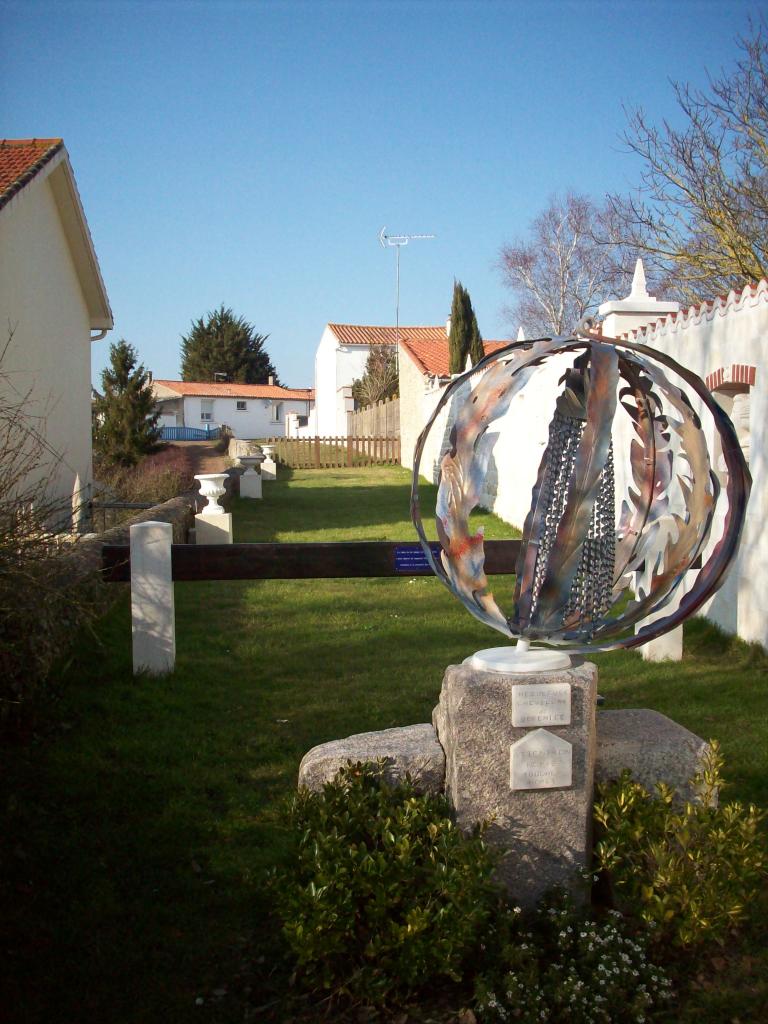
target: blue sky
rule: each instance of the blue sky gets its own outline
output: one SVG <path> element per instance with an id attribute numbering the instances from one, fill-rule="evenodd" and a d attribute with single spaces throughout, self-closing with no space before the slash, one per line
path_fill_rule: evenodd
<path id="1" fill-rule="evenodd" d="M 270 336 L 267 347 L 284 384 L 311 386 L 315 350 L 325 322 L 394 323 L 394 250 L 380 248 L 378 231 L 436 234 L 401 251 L 401 324 L 442 323 L 449 312 L 454 277 L 468 286 L 484 337 L 506 337 L 513 330 L 502 312 L 509 299 L 494 265 L 501 245 L 523 234 L 552 194 L 571 189 L 599 197 L 637 182 L 638 161 L 622 150 L 623 106 L 642 105 L 653 122 L 678 118 L 669 79 L 706 85 L 706 72 L 731 67 L 755 4 L 715 0 L 663 2 L 441 2 L 144 2 L 0 1 L 0 99 L 5 137 L 62 136 L 67 144 L 115 316 L 115 331 L 93 348 L 94 383 L 108 358 L 108 339 L 127 338 L 156 377 L 179 377 L 179 338 L 199 316 L 223 302 Z"/>

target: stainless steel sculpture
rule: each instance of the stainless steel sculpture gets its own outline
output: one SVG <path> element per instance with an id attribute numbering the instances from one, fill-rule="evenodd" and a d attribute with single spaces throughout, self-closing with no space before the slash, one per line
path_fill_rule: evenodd
<path id="1" fill-rule="evenodd" d="M 433 571 L 475 616 L 507 636 L 557 646 L 573 653 L 637 646 L 673 628 L 702 605 L 718 587 L 738 547 L 751 480 L 732 425 L 700 379 L 666 355 L 643 346 L 590 335 L 511 343 L 450 384 L 416 444 L 411 512 L 415 526 Z M 483 535 L 470 532 L 469 516 L 480 500 L 488 455 L 479 444 L 490 424 L 504 414 L 539 366 L 558 354 L 575 357 L 562 380 L 522 537 L 512 613 L 506 616 L 493 598 L 484 569 Z M 434 559 L 422 524 L 419 503 L 419 470 L 426 439 L 444 407 L 479 369 L 485 371 L 459 410 L 441 463 L 436 514 L 441 559 Z M 615 505 L 613 432 L 618 415 L 630 417 L 634 435 L 630 448 L 632 484 Z M 694 393 L 712 418 L 721 443 L 728 478 L 724 495 L 712 470 L 702 424 L 682 386 L 669 380 L 668 370 Z M 660 616 L 707 545 L 717 502 L 727 502 L 723 531 L 679 605 Z M 651 617 L 655 620 L 634 632 L 636 624 Z"/>

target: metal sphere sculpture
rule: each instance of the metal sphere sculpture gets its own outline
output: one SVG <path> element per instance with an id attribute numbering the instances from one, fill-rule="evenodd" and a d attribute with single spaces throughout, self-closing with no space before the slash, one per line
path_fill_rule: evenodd
<path id="1" fill-rule="evenodd" d="M 589 335 L 513 343 L 493 353 L 448 386 L 416 446 L 411 508 L 413 521 L 433 571 L 477 618 L 509 637 L 544 643 L 575 653 L 635 647 L 675 627 L 713 595 L 737 550 L 751 481 L 732 423 L 709 393 L 703 381 L 669 357 L 646 346 Z M 521 541 L 512 613 L 506 616 L 494 600 L 484 569 L 483 533 L 470 531 L 469 514 L 479 504 L 490 452 L 480 443 L 490 424 L 503 415 L 543 362 L 561 354 L 574 359 L 562 378 Z M 427 438 L 446 404 L 482 369 L 479 381 L 459 407 L 450 436 L 450 447 L 441 458 L 436 513 L 439 559 L 430 548 L 421 519 L 418 486 L 420 463 Z M 702 424 L 683 388 L 668 378 L 671 370 L 699 399 L 712 418 L 721 442 L 727 478 L 724 494 L 712 467 Z M 632 434 L 629 455 L 631 483 L 615 500 L 614 441 L 620 439 L 616 419 L 628 415 Z M 717 502 L 727 501 L 723 531 L 678 605 L 662 615 L 706 547 Z"/>

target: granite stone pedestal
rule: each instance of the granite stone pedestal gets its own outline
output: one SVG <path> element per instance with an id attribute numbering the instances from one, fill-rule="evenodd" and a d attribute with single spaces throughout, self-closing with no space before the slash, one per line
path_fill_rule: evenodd
<path id="1" fill-rule="evenodd" d="M 589 867 L 596 739 L 595 728 L 597 669 L 593 664 L 574 659 L 574 666 L 552 672 L 508 675 L 476 670 L 466 665 L 448 667 L 444 676 L 439 704 L 433 712 L 433 723 L 446 760 L 445 792 L 456 812 L 458 825 L 469 829 L 478 821 L 491 820 L 486 839 L 504 852 L 497 876 L 518 903 L 529 906 L 555 884 L 568 888 L 577 899 L 586 898 L 587 888 L 580 878 L 580 870 Z"/>

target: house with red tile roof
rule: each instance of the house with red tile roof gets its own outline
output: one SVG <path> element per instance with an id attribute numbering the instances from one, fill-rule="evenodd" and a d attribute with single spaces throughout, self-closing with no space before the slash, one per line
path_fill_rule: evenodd
<path id="1" fill-rule="evenodd" d="M 89 497 L 92 480 L 91 422 L 91 343 L 101 339 L 113 326 L 112 313 L 67 150 L 61 138 L 0 139 L 0 325 L 0 348 L 6 345 L 8 324 L 13 334 L 4 356 L 0 386 L 24 397 L 26 409 L 41 427 L 52 452 L 48 465 L 37 474 L 47 479 L 50 496 L 61 501 L 64 520 Z"/>
<path id="2" fill-rule="evenodd" d="M 231 429 L 237 438 L 250 439 L 287 436 L 288 424 L 307 425 L 314 408 L 314 390 L 286 388 L 275 384 L 271 378 L 268 384 L 246 384 L 222 382 L 189 382 L 157 379 L 152 382 L 162 426 L 202 428 L 225 425 Z"/>
<path id="3" fill-rule="evenodd" d="M 316 425 L 319 436 L 345 436 L 347 429 L 347 413 L 353 410 L 352 382 L 363 375 L 369 353 L 374 346 L 386 346 L 394 350 L 399 346 L 427 376 L 448 376 L 448 334 L 451 326 L 449 320 L 444 326 L 382 326 L 330 323 L 326 325 L 315 357 Z"/>
<path id="4" fill-rule="evenodd" d="M 444 328 L 429 328 L 430 333 L 407 335 L 401 338 L 399 346 L 400 431 L 401 445 L 401 463 L 406 466 L 411 466 L 416 442 L 436 403 L 437 397 L 446 384 L 450 382 L 448 335 L 450 328 L 449 324 Z M 486 355 L 507 345 L 508 341 L 496 340 L 483 342 Z"/>

